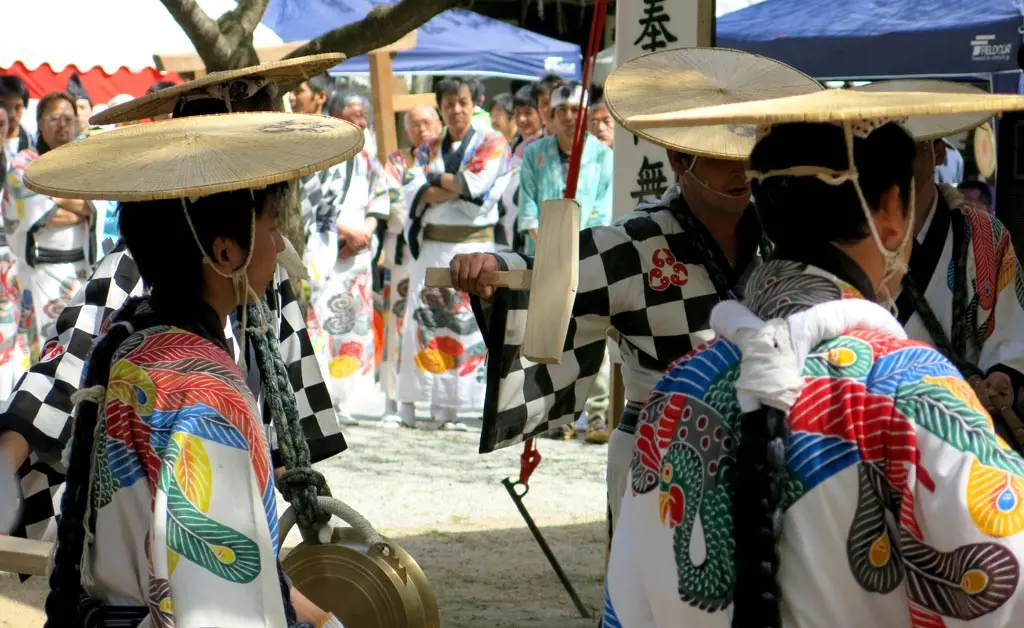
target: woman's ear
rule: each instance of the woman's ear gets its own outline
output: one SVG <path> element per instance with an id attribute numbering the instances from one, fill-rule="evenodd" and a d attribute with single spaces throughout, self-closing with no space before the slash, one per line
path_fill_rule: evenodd
<path id="1" fill-rule="evenodd" d="M 231 273 L 238 269 L 244 262 L 244 253 L 238 245 L 233 239 L 225 237 L 219 237 L 214 240 L 211 249 L 211 259 L 219 270 L 227 273 Z"/>
<path id="2" fill-rule="evenodd" d="M 878 211 L 873 212 L 873 218 L 880 238 L 883 244 L 888 250 L 893 251 L 902 243 L 906 230 L 912 228 L 909 219 L 910 209 L 904 206 L 901 196 L 900 189 L 897 185 L 893 185 L 882 194 Z"/>

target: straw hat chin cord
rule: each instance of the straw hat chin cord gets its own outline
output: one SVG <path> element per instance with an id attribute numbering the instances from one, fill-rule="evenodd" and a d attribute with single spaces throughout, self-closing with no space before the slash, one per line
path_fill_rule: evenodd
<path id="1" fill-rule="evenodd" d="M 819 166 L 796 166 L 788 168 L 763 172 L 748 170 L 746 174 L 747 181 L 763 182 L 766 178 L 786 176 L 798 177 L 813 176 L 831 186 L 838 186 L 848 182 L 852 183 L 867 221 L 873 239 L 885 262 L 883 276 L 876 290 L 883 304 L 887 305 L 894 315 L 897 314 L 895 298 L 887 284 L 895 277 L 904 275 L 909 269 L 905 258 L 905 252 L 910 243 L 913 230 L 915 206 L 915 183 L 912 177 L 908 214 L 908 222 L 901 241 L 896 250 L 888 250 L 882 242 L 869 207 L 859 183 L 859 176 L 854 159 L 854 137 L 865 138 L 874 130 L 890 122 L 899 121 L 891 119 L 882 119 L 867 121 L 845 121 L 833 123 L 843 127 L 849 165 L 847 169 L 839 171 Z M 770 127 L 763 126 L 758 129 L 759 138 L 770 132 Z"/>
<path id="2" fill-rule="evenodd" d="M 270 329 L 267 317 L 261 318 L 259 327 L 249 329 L 246 303 L 250 296 L 255 303 L 261 299 L 249 283 L 247 271 L 252 259 L 255 247 L 256 215 L 255 198 L 253 197 L 253 205 L 250 223 L 250 237 L 248 251 L 245 261 L 241 267 L 232 272 L 222 271 L 209 256 L 201 243 L 188 210 L 188 202 L 186 198 L 181 199 L 183 209 L 187 223 L 203 258 L 203 263 L 208 266 L 217 274 L 232 281 L 236 305 L 241 306 L 241 327 L 246 332 L 265 334 Z M 240 348 L 240 356 L 239 367 L 242 372 L 246 371 L 247 346 L 246 341 L 246 333 L 242 333 L 239 340 Z M 253 196 L 252 189 L 249 196 Z"/>

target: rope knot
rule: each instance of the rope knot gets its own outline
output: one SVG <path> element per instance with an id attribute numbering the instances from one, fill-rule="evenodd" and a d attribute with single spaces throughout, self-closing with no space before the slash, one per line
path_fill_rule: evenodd
<path id="1" fill-rule="evenodd" d="M 311 531 L 318 530 L 327 524 L 331 516 L 320 506 L 317 496 L 331 496 L 325 477 L 320 472 L 308 467 L 299 467 L 286 470 L 277 481 L 278 488 L 285 500 L 294 506 L 298 525 L 302 529 Z"/>
<path id="2" fill-rule="evenodd" d="M 94 403 L 98 406 L 102 405 L 105 399 L 106 386 L 100 385 L 97 385 L 86 388 L 80 389 L 71 395 L 71 401 L 73 405 L 77 405 L 82 402 L 86 401 Z"/>

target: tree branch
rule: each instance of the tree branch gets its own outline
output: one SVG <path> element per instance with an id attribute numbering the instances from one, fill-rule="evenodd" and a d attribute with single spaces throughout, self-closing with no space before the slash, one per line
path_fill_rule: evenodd
<path id="1" fill-rule="evenodd" d="M 269 0 L 239 0 L 237 8 L 233 12 L 237 15 L 238 24 L 246 35 L 252 35 L 260 22 L 269 4 Z"/>
<path id="2" fill-rule="evenodd" d="M 408 33 L 418 28 L 435 16 L 448 9 L 472 6 L 472 0 L 402 0 L 394 5 L 382 5 L 371 10 L 363 20 L 340 27 L 317 37 L 289 54 L 286 58 L 292 58 L 320 53 L 337 52 L 345 54 L 349 58 L 358 57 L 373 50 L 395 42 Z"/>
<path id="3" fill-rule="evenodd" d="M 224 69 L 227 65 L 232 53 L 232 45 L 223 36 L 216 21 L 209 17 L 198 4 L 195 0 L 160 0 L 173 18 L 182 28 L 193 44 L 208 70 Z"/>

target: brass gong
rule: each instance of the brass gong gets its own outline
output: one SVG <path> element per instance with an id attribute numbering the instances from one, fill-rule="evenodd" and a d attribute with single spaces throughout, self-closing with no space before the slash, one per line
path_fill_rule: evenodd
<path id="1" fill-rule="evenodd" d="M 414 559 L 400 546 L 377 533 L 371 524 L 357 512 L 335 498 L 319 497 L 320 505 L 324 510 L 346 522 L 351 527 L 334 527 L 331 543 L 314 545 L 304 541 L 287 553 L 281 561 L 283 568 L 299 591 L 322 609 L 334 613 L 346 628 L 440 628 L 440 618 L 435 595 L 422 570 Z M 296 521 L 294 510 L 290 506 L 281 517 L 279 538 L 282 544 Z"/>

